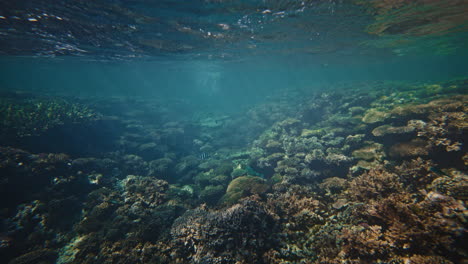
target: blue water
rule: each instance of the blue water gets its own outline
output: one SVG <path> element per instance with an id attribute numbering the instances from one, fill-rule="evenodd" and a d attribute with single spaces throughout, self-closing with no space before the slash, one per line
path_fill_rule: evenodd
<path id="1" fill-rule="evenodd" d="M 55 263 L 61 264 L 96 263 L 195 263 L 200 264 L 287 263 L 467 263 L 466 240 L 467 167 L 468 25 L 468 2 L 464 0 L 237 0 L 96 0 L 50 1 L 4 0 L 0 2 L 0 262 L 12 264 Z"/>
<path id="2" fill-rule="evenodd" d="M 440 33 L 439 24 L 459 14 L 440 11 L 439 17 L 432 14 L 439 6 L 430 8 L 427 12 L 415 10 L 426 22 L 421 25 L 420 17 L 406 17 L 401 6 L 401 18 L 394 14 L 395 25 L 380 34 L 369 33 L 369 27 L 380 20 L 379 9 L 373 9 L 372 1 L 356 4 L 352 1 L 191 1 L 187 3 L 176 1 L 95 1 L 53 2 L 3 1 L 0 10 L 0 68 L 0 85 L 2 89 L 46 91 L 84 95 L 172 96 L 184 97 L 205 103 L 222 101 L 230 105 L 265 97 L 272 89 L 305 88 L 326 83 L 373 80 L 400 80 L 423 81 L 441 80 L 459 77 L 467 74 L 466 19 L 456 20 Z M 434 27 L 434 32 L 425 29 L 424 34 L 412 32 L 425 26 Z M 454 5 L 446 4 L 445 9 L 450 10 Z M 463 14 L 463 7 L 457 13 Z"/>

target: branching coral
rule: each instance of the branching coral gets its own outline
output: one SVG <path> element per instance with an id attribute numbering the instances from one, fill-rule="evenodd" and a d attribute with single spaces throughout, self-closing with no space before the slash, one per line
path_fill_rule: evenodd
<path id="1" fill-rule="evenodd" d="M 466 233 L 465 220 L 466 209 L 463 203 L 449 196 L 430 190 L 432 188 L 431 182 L 437 182 L 436 186 L 444 186 L 444 183 L 449 184 L 446 180 L 441 182 L 437 179 L 449 177 L 432 172 L 435 165 L 428 161 L 420 158 L 406 162 L 390 171 L 383 167 L 366 172 L 352 180 L 346 192 L 351 203 L 357 203 L 359 210 L 355 210 L 350 216 L 353 224 L 346 226 L 336 238 L 340 245 L 341 252 L 335 256 L 335 260 L 357 261 L 359 259 L 370 262 L 397 260 L 401 261 L 408 258 L 418 259 L 417 255 L 433 256 L 445 261 L 439 254 L 455 259 L 460 257 L 460 253 L 451 249 L 455 245 L 459 246 L 463 240 L 462 236 Z"/>
<path id="2" fill-rule="evenodd" d="M 401 191 L 403 188 L 402 184 L 399 181 L 398 175 L 387 171 L 382 168 L 374 168 L 369 171 L 354 179 L 350 182 L 350 186 L 348 192 L 352 199 L 361 202 L 365 202 L 371 199 L 377 199 L 388 196 L 393 193 Z"/>
<path id="3" fill-rule="evenodd" d="M 311 262 L 314 257 L 314 252 L 310 240 L 311 232 L 315 227 L 324 223 L 325 219 L 320 201 L 311 195 L 311 191 L 307 188 L 296 185 L 287 185 L 284 192 L 277 192 L 269 195 L 267 202 L 268 209 L 278 222 L 278 227 L 281 231 L 282 236 L 281 243 L 276 247 L 271 249 L 265 256 L 269 261 L 269 263 L 286 263 L 293 262 L 299 259 L 307 259 Z"/>
<path id="4" fill-rule="evenodd" d="M 138 207 L 150 208 L 154 208 L 160 205 L 165 202 L 166 198 L 166 192 L 168 189 L 168 183 L 165 181 L 150 177 L 143 177 L 130 175 L 122 181 L 125 189 L 123 195 L 126 203 L 134 206 L 138 204 Z"/>
<path id="5" fill-rule="evenodd" d="M 254 199 L 247 199 L 240 203 L 220 211 L 208 211 L 202 207 L 187 212 L 174 223 L 171 233 L 174 248 L 173 257 L 177 262 L 204 263 L 263 263 L 262 256 L 271 245 L 273 237 L 268 234 L 275 228 L 272 216 L 265 209 L 263 205 Z"/>
<path id="6" fill-rule="evenodd" d="M 442 146 L 448 152 L 461 150 L 463 140 L 464 140 L 463 136 L 468 129 L 468 125 L 466 112 L 442 112 L 444 113 L 431 114 L 429 117 L 429 122 L 425 123 L 420 122 L 418 123 L 413 123 L 418 133 L 418 136 L 426 138 L 431 146 Z"/>

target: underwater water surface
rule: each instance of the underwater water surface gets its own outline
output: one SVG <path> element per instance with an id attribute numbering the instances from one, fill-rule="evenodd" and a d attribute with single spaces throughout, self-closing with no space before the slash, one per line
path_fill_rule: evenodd
<path id="1" fill-rule="evenodd" d="M 197 263 L 201 264 L 238 263 L 468 263 L 467 241 L 468 159 L 467 148 L 468 116 L 468 1 L 464 0 L 261 0 L 200 0 L 188 1 L 166 0 L 26 1 L 1 1 L 0 7 L 0 262 L 13 264 L 58 263 Z"/>

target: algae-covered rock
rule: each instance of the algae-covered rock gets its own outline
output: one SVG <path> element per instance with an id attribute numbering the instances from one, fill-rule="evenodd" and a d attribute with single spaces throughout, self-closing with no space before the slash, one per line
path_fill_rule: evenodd
<path id="1" fill-rule="evenodd" d="M 363 122 L 366 123 L 374 123 L 381 122 L 385 120 L 390 117 L 390 113 L 385 112 L 380 110 L 377 110 L 376 108 L 372 108 L 368 110 L 367 110 L 362 119 Z"/>
<path id="2" fill-rule="evenodd" d="M 255 194 L 259 194 L 263 193 L 268 190 L 269 187 L 265 180 L 259 177 L 253 176 L 242 176 L 235 179 L 231 182 L 227 188 L 223 201 L 228 204 L 236 203 L 240 198 Z"/>

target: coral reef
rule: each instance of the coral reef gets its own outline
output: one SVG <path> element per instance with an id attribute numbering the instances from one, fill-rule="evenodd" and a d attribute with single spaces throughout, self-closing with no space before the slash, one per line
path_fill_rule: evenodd
<path id="1" fill-rule="evenodd" d="M 438 84 L 414 84 L 390 82 L 364 83 L 341 87 L 337 90 L 280 94 L 238 114 L 179 111 L 170 111 L 171 107 L 185 108 L 181 103 L 107 100 L 86 104 L 41 99 L 4 99 L 0 113 L 6 116 L 9 104 L 17 114 L 5 119 L 2 135 L 15 138 L 8 146 L 0 145 L 0 198 L 1 203 L 0 256 L 8 263 L 366 263 L 465 263 L 468 258 L 466 249 L 468 185 L 466 144 L 468 139 L 466 81 L 457 80 Z M 92 143 L 76 146 L 80 151 L 35 151 L 55 142 L 53 137 L 42 137 L 58 127 L 66 127 L 71 123 L 80 132 L 95 126 L 113 134 L 98 144 L 99 137 L 92 137 Z M 47 118 L 48 109 L 38 112 L 37 124 L 22 113 L 50 105 L 53 113 Z M 27 138 L 42 139 L 43 145 L 29 145 L 19 141 Z M 33 126 L 40 125 L 35 135 L 28 130 Z"/>

